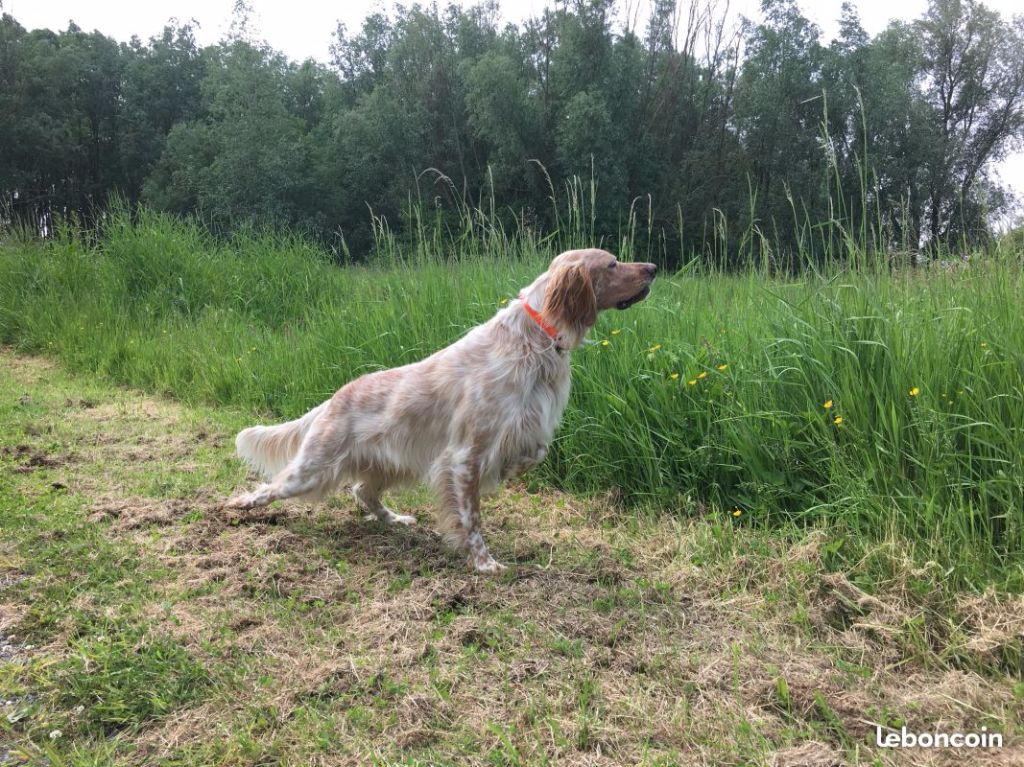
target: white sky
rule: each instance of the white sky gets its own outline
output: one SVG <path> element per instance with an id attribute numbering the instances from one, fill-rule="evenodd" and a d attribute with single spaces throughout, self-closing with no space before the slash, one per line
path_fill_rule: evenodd
<path id="1" fill-rule="evenodd" d="M 169 18 L 198 21 L 198 39 L 201 44 L 214 43 L 229 29 L 234 0 L 144 0 L 83 2 L 79 0 L 0 0 L 0 6 L 28 29 L 46 27 L 57 30 L 65 29 L 71 20 L 87 31 L 95 29 L 118 40 L 127 41 L 134 33 L 144 40 L 159 33 Z M 392 4 L 374 0 L 344 0 L 337 2 L 322 0 L 249 0 L 255 12 L 256 33 L 276 49 L 297 61 L 310 57 L 325 63 L 329 58 L 329 47 L 338 21 L 344 22 L 351 33 L 357 31 L 366 15 L 375 10 L 385 10 Z M 883 29 L 891 18 L 913 19 L 919 17 L 927 6 L 927 0 L 855 0 L 865 30 L 872 36 Z M 799 0 L 805 15 L 820 26 L 827 41 L 835 34 L 842 0 Z M 502 15 L 508 21 L 518 22 L 540 13 L 551 0 L 500 0 Z M 1001 177 L 1024 198 L 1024 150 L 1008 158 L 998 167 Z M 1006 18 L 1024 11 L 1022 0 L 985 0 L 985 5 L 1000 12 Z M 760 0 L 731 0 L 729 12 L 759 18 Z M 649 5 L 649 0 L 620 0 L 621 16 L 642 14 Z M 459 0 L 460 5 L 472 5 L 471 0 Z M 717 0 L 723 8 L 726 0 Z"/>

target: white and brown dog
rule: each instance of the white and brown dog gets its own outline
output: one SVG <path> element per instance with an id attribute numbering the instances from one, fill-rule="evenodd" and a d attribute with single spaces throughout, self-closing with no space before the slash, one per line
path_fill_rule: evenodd
<path id="1" fill-rule="evenodd" d="M 504 309 L 448 347 L 419 362 L 362 376 L 339 389 L 333 397 L 297 420 L 276 426 L 256 426 L 240 431 L 235 442 L 239 456 L 269 480 L 254 491 L 237 495 L 227 503 L 232 508 L 251 509 L 290 497 L 321 498 L 350 482 L 355 499 L 376 519 L 392 523 L 413 524 L 414 517 L 396 514 L 380 502 L 381 493 L 390 487 L 421 482 L 431 484 L 439 498 L 439 524 L 450 542 L 468 552 L 470 565 L 481 572 L 503 568 L 490 555 L 480 529 L 480 496 L 542 461 L 567 402 L 570 385 L 569 351 L 580 345 L 601 309 L 626 308 L 647 297 L 657 267 L 648 263 L 619 263 L 613 255 L 597 248 L 564 252 L 554 259 L 548 269 Z"/>

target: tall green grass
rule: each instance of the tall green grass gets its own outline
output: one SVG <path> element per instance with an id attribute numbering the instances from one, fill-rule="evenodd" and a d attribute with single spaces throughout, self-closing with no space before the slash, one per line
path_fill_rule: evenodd
<path id="1" fill-rule="evenodd" d="M 980 258 L 957 270 L 838 269 L 799 278 L 771 276 L 768 266 L 732 275 L 696 268 L 657 280 L 651 299 L 624 312 L 604 312 L 586 345 L 573 354 L 574 381 L 571 403 L 549 458 L 534 474 L 538 480 L 583 493 L 618 488 L 628 500 L 645 502 L 679 513 L 721 514 L 723 524 L 832 523 L 838 547 L 861 552 L 865 541 L 913 540 L 919 561 L 934 560 L 961 582 L 1024 586 L 1024 315 L 1020 307 L 1024 276 L 1018 260 L 1005 255 Z M 247 407 L 262 419 L 295 417 L 359 374 L 421 359 L 487 318 L 543 268 L 557 246 L 524 232 L 480 231 L 473 222 L 454 234 L 421 220 L 413 246 L 403 245 L 379 222 L 377 263 L 337 267 L 318 248 L 286 235 L 244 233 L 227 242 L 212 239 L 201 227 L 145 211 L 113 211 L 96 240 L 67 229 L 49 243 L 13 234 L 0 247 L 0 341 L 136 386 L 185 399 Z"/>

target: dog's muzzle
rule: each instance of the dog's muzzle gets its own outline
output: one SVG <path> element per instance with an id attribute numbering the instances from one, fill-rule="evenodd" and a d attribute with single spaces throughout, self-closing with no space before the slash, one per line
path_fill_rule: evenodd
<path id="1" fill-rule="evenodd" d="M 634 296 L 628 299 L 621 301 L 616 304 L 616 308 L 620 310 L 624 310 L 636 303 L 646 298 L 650 293 L 650 285 L 647 285 L 639 292 Z"/>

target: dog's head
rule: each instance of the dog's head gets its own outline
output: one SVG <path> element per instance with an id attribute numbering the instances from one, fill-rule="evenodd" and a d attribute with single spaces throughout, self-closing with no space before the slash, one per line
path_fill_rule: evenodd
<path id="1" fill-rule="evenodd" d="M 585 249 L 564 252 L 555 258 L 548 269 L 542 312 L 544 319 L 555 327 L 566 331 L 574 337 L 570 346 L 578 344 L 589 329 L 595 323 L 598 312 L 607 309 L 625 309 L 647 297 L 657 269 L 652 263 L 621 263 L 609 252 L 598 249 Z"/>

